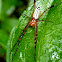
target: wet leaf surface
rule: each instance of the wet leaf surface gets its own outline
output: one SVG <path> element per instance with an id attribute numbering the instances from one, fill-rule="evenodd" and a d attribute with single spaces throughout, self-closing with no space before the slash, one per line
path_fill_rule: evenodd
<path id="1" fill-rule="evenodd" d="M 39 62 L 62 62 L 62 4 L 57 5 L 56 7 L 52 8 L 45 13 L 39 20 L 45 20 L 50 21 L 52 22 L 40 21 L 38 23 L 38 27 L 37 31 L 38 29 L 37 33 L 38 31 L 38 36 L 36 52 L 36 61 Z M 14 45 L 17 41 L 20 34 L 20 33 L 26 25 L 30 19 L 23 15 L 21 15 L 19 19 L 19 22 L 17 26 L 13 28 L 13 29 L 10 36 L 8 43 L 7 58 L 7 62 L 11 62 L 12 58 L 13 58 L 13 62 L 35 62 L 34 59 L 34 37 L 35 29 L 31 27 L 28 28 L 25 34 L 21 40 L 19 44 L 18 50 L 15 55 L 14 58 L 13 57 L 13 55 L 17 47 L 17 45 L 15 46 L 11 54 L 10 53 L 10 52 Z M 52 1 L 54 0 L 49 1 L 51 0 L 37 0 L 36 3 L 36 7 L 40 6 L 40 12 L 41 10 L 40 14 L 47 8 L 54 4 L 61 2 L 62 1 L 56 0 Z M 33 1 L 31 0 L 29 7 L 24 11 L 24 13 L 31 17 L 32 17 L 33 3 Z"/>

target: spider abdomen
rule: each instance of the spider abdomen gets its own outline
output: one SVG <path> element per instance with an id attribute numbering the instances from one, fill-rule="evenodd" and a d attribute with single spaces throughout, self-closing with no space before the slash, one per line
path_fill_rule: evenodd
<path id="1" fill-rule="evenodd" d="M 33 18 L 32 18 L 29 24 L 30 26 L 35 27 L 37 20 Z"/>

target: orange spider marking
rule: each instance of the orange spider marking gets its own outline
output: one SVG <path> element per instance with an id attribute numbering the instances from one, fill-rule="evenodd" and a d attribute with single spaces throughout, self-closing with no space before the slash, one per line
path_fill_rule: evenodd
<path id="1" fill-rule="evenodd" d="M 35 27 L 37 20 L 33 18 L 32 18 L 29 24 L 30 26 Z"/>

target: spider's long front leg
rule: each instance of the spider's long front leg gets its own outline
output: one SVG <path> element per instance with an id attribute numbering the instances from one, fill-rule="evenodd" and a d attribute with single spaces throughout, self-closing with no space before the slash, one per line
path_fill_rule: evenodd
<path id="1" fill-rule="evenodd" d="M 17 41 L 18 42 L 16 42 L 11 50 L 10 55 L 13 49 L 14 49 L 16 45 L 19 41 L 19 37 Z M 20 36 L 22 36 L 24 31 L 24 28 L 20 34 Z"/>
<path id="2" fill-rule="evenodd" d="M 17 51 L 18 51 L 18 47 L 22 37 L 23 37 L 29 25 L 30 21 L 28 23 L 22 31 L 17 41 L 13 47 L 11 51 L 12 53 L 12 51 L 17 43 L 18 43 L 17 49 L 16 50 L 13 56 L 12 60 L 13 62 L 13 59 Z"/>
<path id="3" fill-rule="evenodd" d="M 49 9 L 55 7 L 57 5 L 62 3 L 62 2 L 58 2 L 60 3 L 55 4 L 48 8 L 40 15 L 38 19 Z"/>
<path id="4" fill-rule="evenodd" d="M 34 57 L 35 61 L 36 62 L 36 49 L 37 37 L 37 23 L 36 21 L 35 30 L 35 39 L 34 37 L 35 43 L 35 59 Z"/>
<path id="5" fill-rule="evenodd" d="M 34 13 L 35 7 L 35 0 L 34 1 L 34 5 L 32 15 L 32 18 Z"/>

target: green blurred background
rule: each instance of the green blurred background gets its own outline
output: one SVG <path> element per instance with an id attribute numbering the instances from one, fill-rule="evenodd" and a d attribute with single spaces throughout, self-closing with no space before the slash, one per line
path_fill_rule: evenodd
<path id="1" fill-rule="evenodd" d="M 13 27 L 17 25 L 18 21 L 18 20 L 20 16 L 27 7 L 28 5 L 28 0 L 0 0 L 0 62 L 6 62 L 6 53 L 7 45 L 10 33 Z"/>

